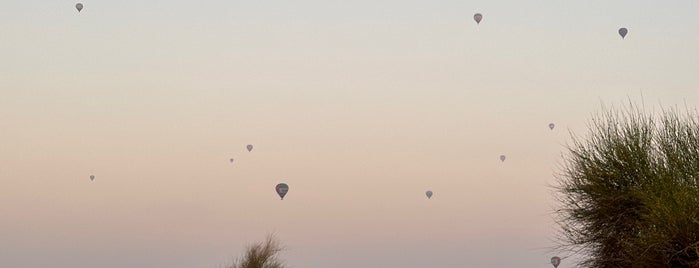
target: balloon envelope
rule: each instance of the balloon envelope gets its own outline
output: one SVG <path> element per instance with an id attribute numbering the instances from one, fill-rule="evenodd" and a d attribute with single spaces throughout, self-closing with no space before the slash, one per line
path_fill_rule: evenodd
<path id="1" fill-rule="evenodd" d="M 561 259 L 559 257 L 555 256 L 551 258 L 551 264 L 556 268 L 560 265 Z"/>
<path id="2" fill-rule="evenodd" d="M 500 160 L 504 162 L 506 158 L 506 156 L 504 155 L 502 155 L 498 158 L 500 158 Z"/>
<path id="3" fill-rule="evenodd" d="M 81 3 L 77 3 L 75 6 L 78 11 L 80 12 L 83 8 L 83 4 Z"/>
<path id="4" fill-rule="evenodd" d="M 283 200 L 286 194 L 288 193 L 289 187 L 287 184 L 283 183 L 280 183 L 276 185 L 275 189 L 278 194 L 282 200 Z"/>
<path id="5" fill-rule="evenodd" d="M 547 126 L 552 130 L 553 130 L 555 126 L 555 124 L 553 123 L 551 123 Z"/>
<path id="6" fill-rule="evenodd" d="M 253 145 L 250 144 L 246 146 L 246 147 L 249 152 L 253 149 Z"/>
<path id="7" fill-rule="evenodd" d="M 429 199 L 432 197 L 433 193 L 432 191 L 426 191 L 426 195 L 428 198 Z"/>
<path id="8" fill-rule="evenodd" d="M 232 163 L 234 162 L 234 159 L 232 158 L 231 157 L 229 161 Z"/>
<path id="9" fill-rule="evenodd" d="M 624 39 L 628 32 L 628 29 L 624 28 L 620 28 L 618 31 L 619 35 L 623 38 L 621 39 Z"/>
<path id="10" fill-rule="evenodd" d="M 90 175 L 91 182 L 92 181 L 96 178 L 95 177 L 94 175 Z"/>
<path id="11" fill-rule="evenodd" d="M 474 18 L 473 16 L 474 19 L 477 23 L 478 24 L 480 23 L 483 17 L 482 14 L 478 13 L 474 14 Z"/>

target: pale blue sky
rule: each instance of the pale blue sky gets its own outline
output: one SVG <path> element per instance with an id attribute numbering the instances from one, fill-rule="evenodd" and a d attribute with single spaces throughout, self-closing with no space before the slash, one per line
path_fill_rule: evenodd
<path id="1" fill-rule="evenodd" d="M 618 105 L 630 100 L 644 101 L 647 107 L 699 106 L 699 2 L 695 1 L 182 1 L 85 1 L 81 14 L 74 9 L 75 1 L 6 1 L 0 11 L 0 267 L 28 268 L 33 267 L 217 267 L 242 251 L 243 247 L 274 230 L 289 248 L 283 255 L 290 268 L 549 267 L 552 234 L 550 185 L 570 130 L 584 136 L 586 120 L 604 103 Z M 275 196 L 274 184 L 286 181 L 291 190 L 283 202 Z M 627 27 L 630 33 L 623 41 L 617 34 L 618 27 Z M 485 17 L 478 27 L 471 17 L 478 11 Z M 426 190 L 435 191 L 432 201 L 423 197 Z M 256 144 L 252 153 L 244 150 L 248 143 Z M 553 132 L 547 128 L 550 121 L 558 125 Z M 502 154 L 509 156 L 503 164 L 497 158 Z M 560 268 L 572 266 L 565 259 Z"/>

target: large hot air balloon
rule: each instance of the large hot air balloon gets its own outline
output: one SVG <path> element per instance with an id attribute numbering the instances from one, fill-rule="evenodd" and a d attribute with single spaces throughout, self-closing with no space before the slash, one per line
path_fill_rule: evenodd
<path id="1" fill-rule="evenodd" d="M 483 17 L 484 16 L 480 13 L 475 13 L 473 17 L 474 19 L 477 23 L 478 24 L 480 23 Z"/>
<path id="2" fill-rule="evenodd" d="M 246 147 L 249 152 L 253 149 L 253 145 L 249 144 L 246 146 Z"/>
<path id="3" fill-rule="evenodd" d="M 500 157 L 499 157 L 502 162 L 504 162 L 506 158 L 506 156 L 504 155 L 500 155 Z"/>
<path id="4" fill-rule="evenodd" d="M 623 38 L 621 39 L 624 39 L 628 32 L 628 29 L 626 28 L 620 28 L 618 31 L 619 35 Z"/>
<path id="5" fill-rule="evenodd" d="M 275 190 L 280 197 L 282 201 L 287 193 L 288 193 L 289 187 L 287 184 L 283 183 L 280 183 L 276 185 Z"/>
<path id="6" fill-rule="evenodd" d="M 94 175 L 90 175 L 90 180 L 93 181 L 94 181 L 95 177 Z"/>
<path id="7" fill-rule="evenodd" d="M 429 191 L 425 191 L 427 192 L 425 193 L 428 198 L 428 199 L 432 199 L 431 198 L 433 194 L 433 192 L 428 190 Z"/>
<path id="8" fill-rule="evenodd" d="M 551 264 L 556 268 L 560 265 L 561 260 L 562 259 L 556 256 L 555 256 L 551 258 Z"/>
<path id="9" fill-rule="evenodd" d="M 555 126 L 555 124 L 553 123 L 549 123 L 548 126 L 551 130 L 553 130 Z"/>
<path id="10" fill-rule="evenodd" d="M 82 3 L 77 3 L 75 6 L 78 11 L 80 12 L 83 8 L 84 7 Z"/>

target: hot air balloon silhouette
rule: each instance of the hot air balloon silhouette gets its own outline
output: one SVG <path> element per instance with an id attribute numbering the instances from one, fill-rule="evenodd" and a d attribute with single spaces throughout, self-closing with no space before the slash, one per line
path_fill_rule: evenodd
<path id="1" fill-rule="evenodd" d="M 429 191 L 425 191 L 427 192 L 425 193 L 429 200 L 430 198 L 431 200 L 432 195 L 433 197 L 433 192 L 428 190 Z"/>
<path id="2" fill-rule="evenodd" d="M 480 23 L 483 18 L 483 15 L 480 13 L 475 13 L 473 17 L 474 19 L 477 23 L 478 24 Z"/>
<path id="3" fill-rule="evenodd" d="M 249 152 L 251 152 L 252 148 L 253 150 L 253 145 L 252 144 L 248 144 L 246 147 Z"/>
<path id="4" fill-rule="evenodd" d="M 282 201 L 287 193 L 288 193 L 289 187 L 287 184 L 283 183 L 280 183 L 276 185 L 275 190 L 280 197 Z"/>
<path id="5" fill-rule="evenodd" d="M 94 181 L 95 177 L 94 175 L 90 175 L 90 180 L 93 181 Z"/>
<path id="6" fill-rule="evenodd" d="M 555 127 L 555 124 L 553 123 L 549 123 L 548 126 L 552 131 Z"/>
<path id="7" fill-rule="evenodd" d="M 627 36 L 628 30 L 627 28 L 620 28 L 618 31 L 619 35 L 623 38 L 621 39 L 625 39 L 626 34 Z"/>
<path id="8" fill-rule="evenodd" d="M 75 6 L 79 13 L 80 11 L 81 13 L 81 11 L 83 8 L 84 7 L 82 3 L 77 3 Z"/>
<path id="9" fill-rule="evenodd" d="M 234 162 L 234 158 L 230 158 L 229 160 L 231 164 L 232 163 Z"/>
<path id="10" fill-rule="evenodd" d="M 556 256 L 555 256 L 551 258 L 551 264 L 555 267 L 553 268 L 557 268 L 560 264 L 561 260 L 562 259 Z"/>
<path id="11" fill-rule="evenodd" d="M 499 160 L 500 158 L 501 162 L 504 162 L 506 158 L 506 156 L 504 155 L 500 155 Z"/>

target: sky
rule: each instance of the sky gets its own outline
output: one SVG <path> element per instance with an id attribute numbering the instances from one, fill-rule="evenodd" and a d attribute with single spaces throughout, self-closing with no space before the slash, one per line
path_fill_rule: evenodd
<path id="1" fill-rule="evenodd" d="M 652 109 L 699 107 L 699 2 L 692 0 L 659 1 L 449 0 L 341 0 L 185 1 L 176 0 L 122 1 L 83 0 L 84 9 L 78 13 L 74 1 L 3 1 L 0 18 L 0 267 L 103 267 L 220 267 L 239 255 L 246 246 L 274 232 L 287 248 L 281 256 L 290 268 L 548 267 L 551 255 L 569 256 L 554 250 L 553 188 L 571 132 L 584 137 L 588 120 L 605 105 L 622 105 L 631 101 Z M 274 191 L 274 186 L 282 181 L 291 187 L 283 202 Z M 560 267 L 572 267 L 575 258 L 565 258 Z M 617 33 L 619 27 L 630 29 L 624 40 Z M 479 26 L 472 19 L 476 12 L 484 14 Z M 428 189 L 435 193 L 429 201 L 424 194 Z"/>

